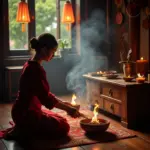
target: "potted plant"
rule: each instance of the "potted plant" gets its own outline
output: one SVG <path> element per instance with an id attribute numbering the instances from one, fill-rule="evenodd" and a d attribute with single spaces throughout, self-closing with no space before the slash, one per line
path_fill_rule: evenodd
<path id="1" fill-rule="evenodd" d="M 60 50 L 61 54 L 61 55 L 65 55 L 69 53 L 67 52 L 70 52 L 71 48 L 71 40 L 69 39 L 58 39 L 58 49 Z"/>

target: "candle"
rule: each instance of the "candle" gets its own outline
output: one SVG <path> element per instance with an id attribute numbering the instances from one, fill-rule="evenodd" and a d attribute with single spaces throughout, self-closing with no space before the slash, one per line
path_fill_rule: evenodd
<path id="1" fill-rule="evenodd" d="M 138 59 L 136 62 L 136 73 L 140 73 L 142 75 L 147 76 L 148 66 L 148 60 L 145 60 L 142 56 L 139 61 Z"/>
<path id="2" fill-rule="evenodd" d="M 97 75 L 102 75 L 103 73 L 104 72 L 101 71 L 97 72 Z"/>
<path id="3" fill-rule="evenodd" d="M 127 78 L 131 78 L 130 74 L 129 76 L 128 74 Z"/>
<path id="4" fill-rule="evenodd" d="M 71 105 L 77 109 L 78 111 L 80 107 L 81 106 L 76 103 L 76 95 L 74 94 L 73 93 L 72 98 Z"/>

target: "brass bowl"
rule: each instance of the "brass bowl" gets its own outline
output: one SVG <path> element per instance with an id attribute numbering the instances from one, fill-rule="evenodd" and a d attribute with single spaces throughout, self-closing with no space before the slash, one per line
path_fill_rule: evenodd
<path id="1" fill-rule="evenodd" d="M 135 78 L 133 77 L 123 77 L 123 78 L 126 82 L 130 82 Z"/>
<path id="2" fill-rule="evenodd" d="M 100 123 L 99 124 L 95 123 L 91 123 L 91 119 L 84 119 L 80 121 L 80 125 L 83 130 L 87 133 L 94 133 L 92 132 L 98 133 L 96 132 L 100 133 L 104 132 L 108 129 L 110 122 L 106 120 L 102 119 L 98 119 Z"/>

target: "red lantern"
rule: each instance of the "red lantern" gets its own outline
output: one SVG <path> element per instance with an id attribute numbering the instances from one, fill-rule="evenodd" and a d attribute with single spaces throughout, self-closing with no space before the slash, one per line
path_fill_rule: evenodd
<path id="1" fill-rule="evenodd" d="M 18 9 L 17 14 L 16 21 L 22 23 L 22 32 L 25 32 L 25 23 L 29 23 L 30 21 L 30 19 L 28 7 L 27 3 L 23 0 L 18 4 Z"/>
<path id="2" fill-rule="evenodd" d="M 68 0 L 67 0 L 65 4 L 64 5 L 62 16 L 62 21 L 61 19 L 62 23 L 64 23 L 68 24 L 68 29 L 69 31 L 69 26 L 72 22 L 73 24 L 75 20 L 74 17 L 72 6 L 71 2 Z"/>
<path id="3" fill-rule="evenodd" d="M 122 25 L 123 20 L 123 16 L 121 12 L 118 12 L 116 15 L 116 23 L 120 25 L 121 23 Z"/>

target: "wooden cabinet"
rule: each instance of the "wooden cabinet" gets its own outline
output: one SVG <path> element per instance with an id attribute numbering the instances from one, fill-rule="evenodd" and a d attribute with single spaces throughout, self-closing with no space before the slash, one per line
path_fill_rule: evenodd
<path id="1" fill-rule="evenodd" d="M 116 99 L 120 101 L 121 101 L 122 97 L 122 92 L 118 86 L 113 86 L 115 85 L 104 83 L 106 84 L 102 84 L 101 93 L 101 95 L 111 98 Z"/>
<path id="2" fill-rule="evenodd" d="M 120 116 L 121 118 L 121 105 L 108 99 L 103 99 L 103 108 L 104 110 L 113 114 L 117 116 Z"/>
<path id="3" fill-rule="evenodd" d="M 116 79 L 107 79 L 104 77 L 95 77 L 88 75 L 82 75 L 86 78 L 87 92 L 87 98 L 89 105 L 93 105 L 98 102 L 102 110 L 110 113 L 113 115 L 120 117 L 122 125 L 128 128 L 141 128 L 141 127 L 145 128 L 145 127 L 150 125 L 150 84 L 148 83 L 141 84 L 134 82 L 125 82 L 122 78 Z"/>
<path id="4" fill-rule="evenodd" d="M 23 67 L 24 66 L 9 66 L 5 67 L 5 101 L 7 101 L 11 102 L 12 100 L 16 99 L 16 97 L 18 89 L 20 74 Z"/>

